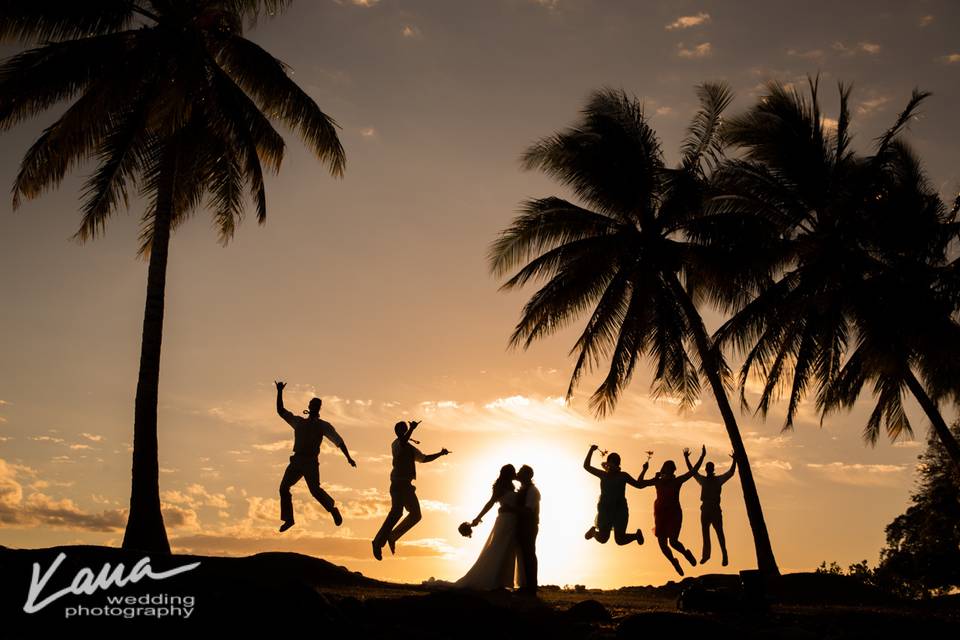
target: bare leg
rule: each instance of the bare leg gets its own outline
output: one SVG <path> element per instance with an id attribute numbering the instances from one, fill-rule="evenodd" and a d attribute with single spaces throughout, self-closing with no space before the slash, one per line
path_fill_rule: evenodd
<path id="1" fill-rule="evenodd" d="M 680 552 L 688 561 L 692 566 L 696 566 L 696 561 L 692 553 L 687 549 L 684 546 L 679 540 L 678 538 L 671 538 L 669 541 L 670 546 L 674 549 Z"/>
<path id="2" fill-rule="evenodd" d="M 663 554 L 672 564 L 679 575 L 683 576 L 684 574 L 682 567 L 669 548 L 667 538 L 663 537 L 657 537 L 658 544 Z"/>
<path id="3" fill-rule="evenodd" d="M 632 533 L 630 534 L 626 533 L 625 527 L 617 527 L 614 531 L 614 537 L 616 544 L 622 546 L 633 543 L 637 541 L 637 533 Z"/>

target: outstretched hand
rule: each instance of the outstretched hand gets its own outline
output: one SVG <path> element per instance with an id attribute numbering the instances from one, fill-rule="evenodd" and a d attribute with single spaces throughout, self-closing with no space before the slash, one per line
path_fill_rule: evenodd
<path id="1" fill-rule="evenodd" d="M 599 447 L 599 446 L 595 444 L 592 444 L 590 447 L 590 451 L 594 451 L 600 448 Z"/>
<path id="2" fill-rule="evenodd" d="M 357 467 L 357 465 L 356 461 L 351 458 L 348 458 L 348 461 L 351 466 L 355 468 Z"/>
<path id="3" fill-rule="evenodd" d="M 701 452 L 701 456 L 704 457 L 705 457 L 706 453 L 706 450 L 705 445 L 702 445 Z"/>
<path id="4" fill-rule="evenodd" d="M 286 387 L 286 383 L 282 381 L 275 381 L 275 384 L 278 391 L 282 391 Z"/>
<path id="5" fill-rule="evenodd" d="M 683 450 L 683 453 L 684 457 L 689 457 L 690 453 L 690 449 L 689 447 L 685 447 Z"/>
<path id="6" fill-rule="evenodd" d="M 412 430 L 418 426 L 422 421 L 411 421 L 413 420 L 409 421 L 409 429 Z"/>
<path id="7" fill-rule="evenodd" d="M 442 456 L 450 454 L 451 452 L 445 448 L 444 448 L 440 451 L 440 455 Z"/>

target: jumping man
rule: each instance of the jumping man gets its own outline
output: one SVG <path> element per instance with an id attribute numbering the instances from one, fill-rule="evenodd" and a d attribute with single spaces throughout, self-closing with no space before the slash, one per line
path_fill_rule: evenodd
<path id="1" fill-rule="evenodd" d="M 393 466 L 390 478 L 391 509 L 372 543 L 374 557 L 378 560 L 382 560 L 382 548 L 386 542 L 389 546 L 391 553 L 395 552 L 396 541 L 421 520 L 421 511 L 415 487 L 412 483 L 416 476 L 416 462 L 427 463 L 450 453 L 447 449 L 426 456 L 410 443 L 410 436 L 420 423 L 412 420 L 408 427 L 406 422 L 400 421 L 394 427 L 396 438 L 391 445 Z M 404 508 L 409 513 L 397 527 L 398 522 L 403 514 Z"/>
<path id="2" fill-rule="evenodd" d="M 290 488 L 303 477 L 313 497 L 332 515 L 335 525 L 340 526 L 342 522 L 341 512 L 334 506 L 334 499 L 320 487 L 318 456 L 324 435 L 341 450 L 351 466 L 356 467 L 356 463 L 352 458 L 343 440 L 331 424 L 319 418 L 322 400 L 316 397 L 310 400 L 307 410 L 303 412 L 307 417 L 296 416 L 283 406 L 283 390 L 286 386 L 286 382 L 276 381 L 277 393 L 276 405 L 278 414 L 294 429 L 294 448 L 279 488 L 282 524 L 278 531 L 284 532 L 295 524 Z"/>

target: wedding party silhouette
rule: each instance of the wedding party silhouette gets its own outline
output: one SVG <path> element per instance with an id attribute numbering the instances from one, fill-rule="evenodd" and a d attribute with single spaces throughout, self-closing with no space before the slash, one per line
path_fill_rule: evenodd
<path id="1" fill-rule="evenodd" d="M 409 425 L 401 420 L 394 427 L 396 438 L 391 445 L 392 463 L 389 492 L 391 500 L 391 508 L 384 522 L 372 542 L 373 554 L 377 560 L 382 560 L 382 548 L 386 542 L 393 555 L 398 540 L 422 519 L 421 510 L 413 482 L 416 478 L 416 463 L 428 463 L 450 453 L 445 447 L 435 454 L 425 455 L 411 443 L 411 435 L 419 425 L 420 421 L 410 421 Z M 408 515 L 398 524 L 405 509 Z"/>
<path id="2" fill-rule="evenodd" d="M 311 494 L 331 515 L 335 524 L 340 527 L 343 520 L 342 516 L 333 499 L 320 485 L 318 456 L 324 436 L 340 449 L 348 462 L 353 467 L 357 466 L 343 440 L 334 427 L 328 422 L 319 418 L 322 402 L 318 397 L 309 400 L 308 409 L 303 412 L 307 417 L 297 416 L 283 406 L 283 391 L 287 383 L 276 381 L 276 411 L 294 430 L 293 454 L 283 475 L 279 488 L 281 513 L 280 518 L 282 523 L 279 529 L 281 533 L 295 525 L 291 489 L 301 478 L 305 480 Z"/>

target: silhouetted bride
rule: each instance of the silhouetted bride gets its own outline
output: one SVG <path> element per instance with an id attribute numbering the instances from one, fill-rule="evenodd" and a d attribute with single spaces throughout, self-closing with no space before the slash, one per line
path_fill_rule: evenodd
<path id="1" fill-rule="evenodd" d="M 516 472 L 512 464 L 501 468 L 499 476 L 494 484 L 491 497 L 471 525 L 475 528 L 481 521 L 483 516 L 496 504 L 500 504 L 496 521 L 475 563 L 465 575 L 454 583 L 455 587 L 478 590 L 490 590 L 513 587 L 515 573 L 520 573 L 518 583 L 523 586 L 522 568 L 517 568 L 517 555 L 518 549 L 516 533 L 517 521 L 517 494 L 514 487 Z"/>

